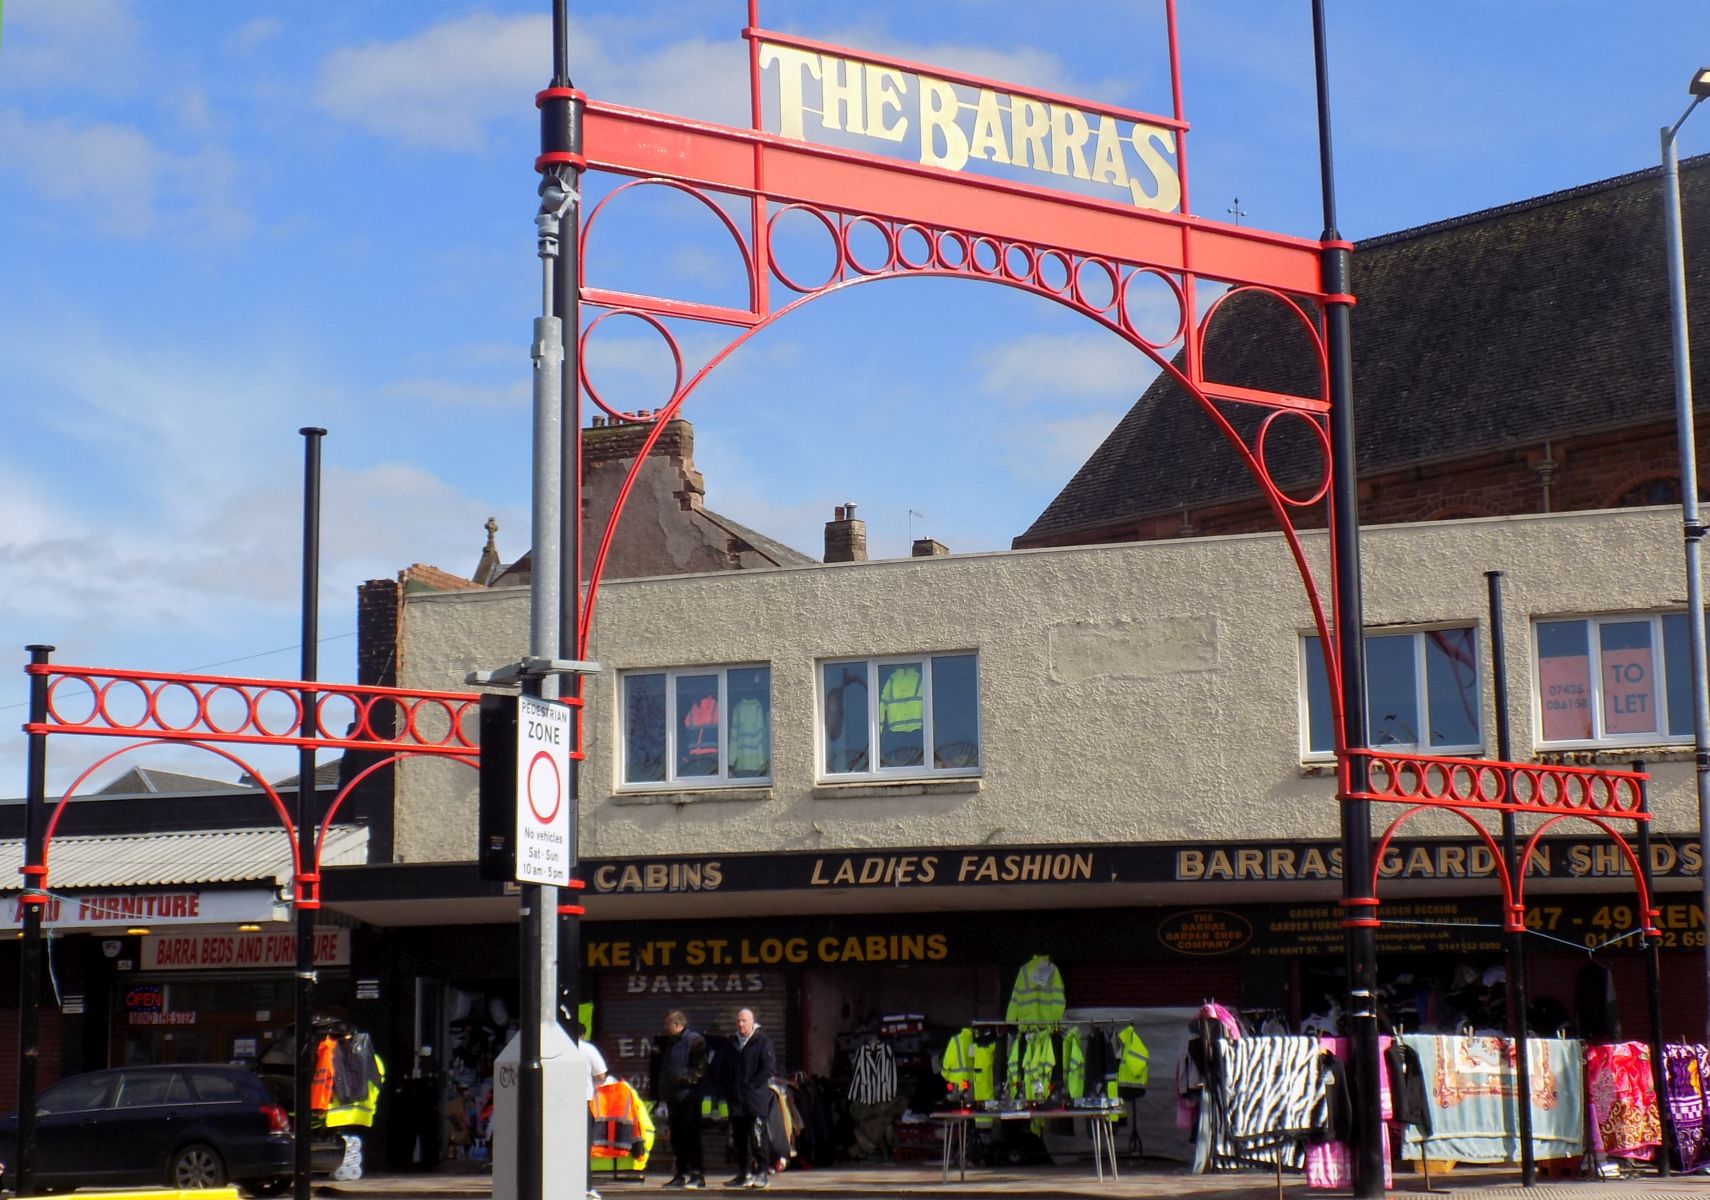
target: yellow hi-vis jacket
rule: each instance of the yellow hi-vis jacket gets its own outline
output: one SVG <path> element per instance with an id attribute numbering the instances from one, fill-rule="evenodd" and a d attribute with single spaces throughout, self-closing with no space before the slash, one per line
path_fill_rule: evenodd
<path id="1" fill-rule="evenodd" d="M 1149 1050 L 1143 1039 L 1137 1034 L 1132 1025 L 1127 1025 L 1119 1032 L 1116 1040 L 1120 1052 L 1116 1080 L 1118 1086 L 1145 1086 L 1149 1079 Z"/>
<path id="2" fill-rule="evenodd" d="M 376 1071 L 379 1077 L 378 1081 L 370 1079 L 364 1095 L 348 1103 L 340 1102 L 334 1095 L 325 1114 L 325 1124 L 328 1128 L 351 1126 L 372 1126 L 385 1073 L 384 1062 L 378 1054 L 373 1054 L 373 1060 Z"/>
<path id="3" fill-rule="evenodd" d="M 1006 1020 L 1026 1025 L 1054 1023 L 1062 1018 L 1066 1007 L 1064 986 L 1060 972 L 1046 955 L 1036 955 L 1025 964 L 1017 974 L 1006 1014 Z"/>

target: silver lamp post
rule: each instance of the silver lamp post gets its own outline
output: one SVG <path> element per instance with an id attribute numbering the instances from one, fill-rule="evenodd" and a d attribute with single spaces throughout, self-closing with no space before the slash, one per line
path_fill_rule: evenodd
<path id="1" fill-rule="evenodd" d="M 1677 429 L 1687 584 L 1687 609 L 1692 677 L 1696 787 L 1699 814 L 1701 903 L 1707 919 L 1705 933 L 1710 936 L 1710 812 L 1710 685 L 1707 681 L 1705 613 L 1701 592 L 1701 543 L 1706 531 L 1699 514 L 1689 342 L 1676 135 L 1685 121 L 1710 92 L 1710 67 L 1696 71 L 1688 87 L 1693 99 L 1676 123 L 1661 130 L 1661 139 Z M 1706 937 L 1705 979 L 1710 986 L 1710 938 Z M 1710 1007 L 1706 1007 L 1707 1038 L 1710 1034 Z"/>

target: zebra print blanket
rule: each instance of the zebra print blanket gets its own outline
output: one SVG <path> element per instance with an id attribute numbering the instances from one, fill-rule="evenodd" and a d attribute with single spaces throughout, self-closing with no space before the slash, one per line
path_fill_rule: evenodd
<path id="1" fill-rule="evenodd" d="M 1324 1127 L 1327 1115 L 1327 1091 L 1321 1061 L 1323 1049 L 1316 1037 L 1293 1036 L 1285 1037 L 1249 1037 L 1215 1044 L 1219 1053 L 1211 1163 L 1215 1168 L 1246 1163 L 1275 1163 L 1280 1155 L 1283 1165 L 1298 1169 L 1303 1165 L 1306 1135 Z"/>

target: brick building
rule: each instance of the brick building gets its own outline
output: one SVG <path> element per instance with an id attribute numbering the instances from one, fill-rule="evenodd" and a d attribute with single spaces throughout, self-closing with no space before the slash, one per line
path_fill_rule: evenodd
<path id="1" fill-rule="evenodd" d="M 1679 494 L 1660 170 L 1655 168 L 1359 242 L 1353 257 L 1353 340 L 1360 516 L 1363 524 L 1584 510 L 1676 502 Z M 1275 522 L 1245 466 L 1170 380 L 1160 377 L 1014 546 L 1020 548 L 1270 530 Z M 1221 381 L 1306 395 L 1322 394 L 1300 329 L 1272 297 L 1249 293 L 1231 298 L 1206 335 L 1206 372 Z M 1682 163 L 1682 202 L 1693 340 L 1710 346 L 1710 259 L 1691 250 L 1710 244 L 1710 155 Z M 1275 429 L 1277 481 L 1296 493 L 1309 490 L 1323 467 L 1303 428 L 1284 421 Z M 1250 444 L 1259 414 L 1234 406 L 1223 410 Z M 1698 394 L 1710 387 L 1710 356 L 1700 354 L 1695 373 Z M 1295 514 L 1302 527 L 1323 527 L 1321 506 Z"/>

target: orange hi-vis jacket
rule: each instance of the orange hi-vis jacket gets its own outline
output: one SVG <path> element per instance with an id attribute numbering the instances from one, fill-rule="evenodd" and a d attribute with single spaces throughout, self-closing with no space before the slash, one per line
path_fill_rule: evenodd
<path id="1" fill-rule="evenodd" d="M 595 1158 L 630 1158 L 637 1143 L 643 1141 L 640 1103 L 633 1089 L 625 1081 L 615 1080 L 597 1086 L 588 1103 L 593 1124 L 589 1139 L 589 1154 Z"/>
<path id="2" fill-rule="evenodd" d="M 317 1043 L 314 1053 L 309 1095 L 309 1106 L 312 1112 L 326 1112 L 332 1105 L 333 1093 L 335 1038 L 326 1035 Z"/>

